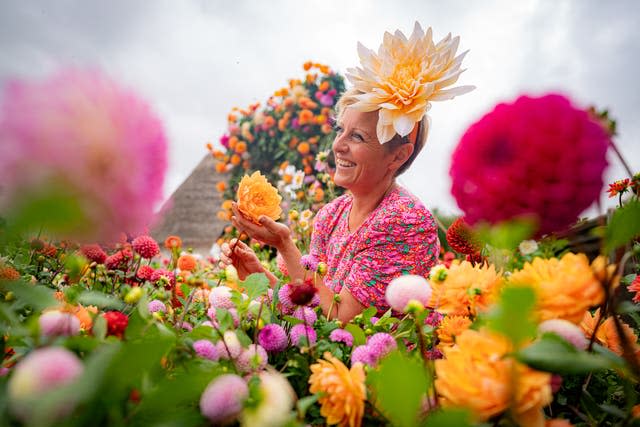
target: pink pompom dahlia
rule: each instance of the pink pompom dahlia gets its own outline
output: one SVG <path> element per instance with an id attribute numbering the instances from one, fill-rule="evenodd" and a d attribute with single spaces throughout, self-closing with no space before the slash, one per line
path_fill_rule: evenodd
<path id="1" fill-rule="evenodd" d="M 164 176 L 167 165 L 167 144 L 161 123 L 145 102 L 96 70 L 72 70 L 64 70 L 42 82 L 13 81 L 6 85 L 0 107 L 0 178 L 7 197 L 2 198 L 11 206 L 21 201 L 25 195 L 45 194 L 53 188 L 78 202 L 84 221 L 69 233 L 74 238 L 97 241 L 114 241 L 119 231 L 138 232 L 150 224 L 156 203 L 161 201 Z"/>
<path id="2" fill-rule="evenodd" d="M 75 315 L 57 310 L 54 310 L 43 313 L 39 318 L 39 326 L 41 335 L 46 337 L 65 336 L 72 336 L 80 334 L 80 321 Z"/>
<path id="3" fill-rule="evenodd" d="M 63 347 L 48 347 L 35 350 L 30 353 L 15 367 L 8 383 L 8 399 L 11 411 L 22 420 L 28 419 L 31 414 L 33 402 L 43 397 L 43 395 L 73 381 L 83 373 L 83 365 L 79 358 L 73 353 Z M 72 409 L 71 402 L 60 402 L 59 414 L 63 414 Z"/>
<path id="4" fill-rule="evenodd" d="M 402 275 L 392 280 L 386 290 L 385 298 L 392 309 L 398 312 L 404 312 L 408 307 L 410 301 L 414 301 L 418 302 L 424 306 L 428 305 L 432 292 L 432 288 L 428 281 L 423 277 L 415 275 Z"/>
<path id="5" fill-rule="evenodd" d="M 240 414 L 242 410 L 244 400 L 248 397 L 249 391 L 248 386 L 242 378 L 236 375 L 230 374 L 226 374 L 215 378 L 207 387 L 200 398 L 200 408 L 202 415 L 208 419 L 213 425 L 223 425 L 234 421 Z"/>
<path id="6" fill-rule="evenodd" d="M 560 95 L 552 94 L 537 98 L 522 96 L 511 104 L 503 103 L 468 128 L 454 151 L 449 173 L 452 179 L 452 193 L 470 225 L 483 221 L 495 223 L 521 216 L 532 216 L 538 221 L 538 233 L 543 234 L 562 229 L 574 222 L 580 213 L 599 198 L 603 184 L 603 173 L 607 165 L 606 154 L 610 139 L 605 129 L 590 117 L 586 111 L 575 108 L 568 99 Z"/>
<path id="7" fill-rule="evenodd" d="M 83 255 L 90 261 L 95 262 L 98 264 L 103 264 L 107 258 L 107 255 L 100 245 L 96 244 L 88 244 L 82 246 L 80 250 Z"/>
<path id="8" fill-rule="evenodd" d="M 160 249 L 158 243 L 151 237 L 147 235 L 142 235 L 135 238 L 132 243 L 132 246 L 135 252 L 139 254 L 142 258 L 146 259 L 150 259 L 154 257 L 160 253 Z"/>
<path id="9" fill-rule="evenodd" d="M 258 335 L 258 341 L 260 345 L 268 351 L 276 353 L 285 350 L 288 344 L 288 337 L 286 331 L 280 325 L 274 324 L 269 324 L 261 329 Z"/>

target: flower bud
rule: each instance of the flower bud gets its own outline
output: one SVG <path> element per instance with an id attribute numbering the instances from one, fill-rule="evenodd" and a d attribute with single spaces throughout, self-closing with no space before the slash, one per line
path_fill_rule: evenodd
<path id="1" fill-rule="evenodd" d="M 125 303 L 130 304 L 134 304 L 138 302 L 144 294 L 144 291 L 139 287 L 134 287 L 127 293 L 124 299 Z"/>
<path id="2" fill-rule="evenodd" d="M 318 264 L 317 271 L 320 275 L 324 276 L 327 272 L 328 267 L 326 263 L 324 262 L 319 262 Z"/>

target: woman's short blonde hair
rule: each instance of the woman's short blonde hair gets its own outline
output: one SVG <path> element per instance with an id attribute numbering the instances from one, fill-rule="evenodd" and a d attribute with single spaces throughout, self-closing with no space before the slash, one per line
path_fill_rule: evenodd
<path id="1" fill-rule="evenodd" d="M 398 176 L 407 170 L 413 162 L 426 143 L 428 135 L 429 123 L 429 119 L 426 113 L 419 123 L 420 127 L 414 149 L 411 155 L 407 160 L 396 172 L 395 176 Z M 354 88 L 350 88 L 342 94 L 336 104 L 336 119 L 340 119 L 347 108 L 357 102 L 359 100 L 355 97 L 363 92 L 361 92 Z M 392 151 L 402 144 L 411 143 L 408 136 L 401 137 L 397 133 L 390 141 L 384 144 L 390 152 Z"/>

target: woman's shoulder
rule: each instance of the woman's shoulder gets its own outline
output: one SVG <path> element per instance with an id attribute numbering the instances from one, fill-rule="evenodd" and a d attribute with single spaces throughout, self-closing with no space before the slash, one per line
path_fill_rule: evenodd
<path id="1" fill-rule="evenodd" d="M 382 228 L 387 228 L 406 227 L 420 225 L 424 228 L 430 228 L 435 226 L 435 222 L 430 211 L 419 198 L 403 187 L 397 186 L 382 203 L 375 222 Z"/>

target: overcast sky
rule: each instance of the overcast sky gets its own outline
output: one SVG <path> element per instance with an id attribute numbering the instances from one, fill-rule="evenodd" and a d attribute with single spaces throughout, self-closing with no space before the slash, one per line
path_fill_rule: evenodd
<path id="1" fill-rule="evenodd" d="M 225 131 L 226 115 L 231 108 L 265 100 L 275 90 L 285 85 L 288 78 L 303 76 L 301 65 L 306 59 L 328 64 L 340 73 L 357 64 L 356 41 L 376 50 L 384 32 L 399 29 L 410 34 L 415 20 L 433 28 L 437 41 L 449 32 L 462 37 L 460 51 L 470 49 L 462 67 L 468 68 L 458 83 L 475 85 L 478 89 L 453 101 L 434 103 L 431 113 L 432 123 L 428 145 L 400 181 L 430 206 L 452 212 L 459 212 L 450 194 L 449 156 L 465 129 L 500 101 L 509 101 L 524 93 L 538 95 L 551 91 L 562 91 L 583 107 L 593 103 L 610 109 L 617 120 L 620 134 L 616 141 L 634 169 L 640 170 L 640 91 L 637 78 L 640 62 L 640 1 L 485 0 L 481 1 L 368 1 L 362 0 L 286 1 L 112 1 L 65 0 L 49 1 L 4 0 L 0 5 L 0 83 L 11 77 L 44 77 L 62 66 L 99 66 L 111 76 L 141 93 L 154 107 L 163 120 L 170 140 L 170 165 L 164 191 L 168 197 L 206 153 L 205 143 L 216 142 Z M 612 156 L 606 180 L 624 178 L 624 171 Z"/>

